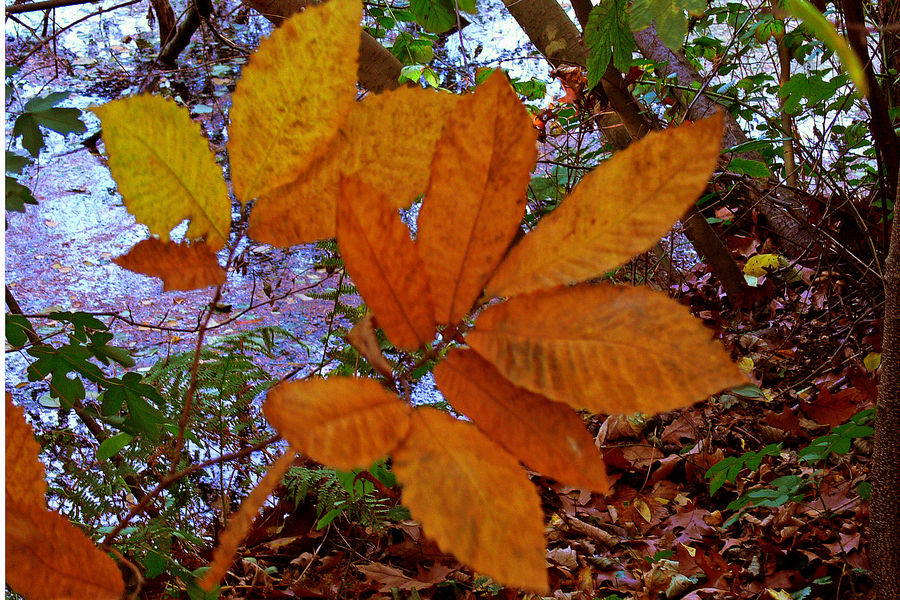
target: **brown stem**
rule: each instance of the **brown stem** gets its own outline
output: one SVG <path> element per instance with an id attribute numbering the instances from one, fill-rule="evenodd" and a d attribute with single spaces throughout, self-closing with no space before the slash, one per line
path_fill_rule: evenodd
<path id="1" fill-rule="evenodd" d="M 5 7 L 5 14 L 9 15 L 49 9 L 53 8 L 69 6 L 85 4 L 94 4 L 101 0 L 43 0 L 41 1 L 23 4 L 17 4 Z"/>
<path id="2" fill-rule="evenodd" d="M 795 132 L 792 117 L 784 110 L 787 102 L 787 97 L 781 97 L 779 102 L 782 126 L 784 137 L 783 148 L 785 175 L 785 180 L 788 185 L 795 188 L 799 187 L 794 149 L 793 145 L 795 136 Z M 788 82 L 791 76 L 791 59 L 790 50 L 785 43 L 784 34 L 777 38 L 777 52 L 779 60 L 779 82 L 782 87 Z"/>

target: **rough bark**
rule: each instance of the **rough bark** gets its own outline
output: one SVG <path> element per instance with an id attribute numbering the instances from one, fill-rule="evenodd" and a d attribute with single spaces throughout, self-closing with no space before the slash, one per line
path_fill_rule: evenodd
<path id="1" fill-rule="evenodd" d="M 778 186 L 778 182 L 771 180 L 758 180 L 759 184 L 771 193 L 762 194 L 757 200 L 757 205 L 775 235 L 795 254 L 799 254 L 815 246 L 817 242 L 809 227 L 801 204 L 787 188 Z M 698 72 L 682 53 L 673 51 L 666 47 L 658 37 L 655 28 L 651 27 L 634 33 L 637 46 L 643 55 L 659 64 L 659 74 L 665 78 L 672 77 L 682 88 L 691 89 L 694 84 L 704 84 Z M 672 92 L 678 102 L 687 109 L 687 119 L 696 120 L 721 111 L 725 117 L 723 141 L 723 147 L 734 147 L 749 140 L 733 115 L 722 106 L 702 93 L 688 101 L 682 89 L 673 88 Z M 758 152 L 740 153 L 741 158 L 765 162 Z"/>
<path id="2" fill-rule="evenodd" d="M 536 46 L 555 67 L 561 64 L 574 64 L 586 68 L 587 60 L 587 49 L 577 28 L 555 0 L 504 0 L 508 10 Z M 628 90 L 623 75 L 610 65 L 600 83 L 615 115 L 605 115 L 600 122 L 601 128 L 614 147 L 621 150 L 632 141 L 643 137 L 653 129 L 653 125 L 643 114 L 640 106 Z M 699 255 L 703 256 L 723 286 L 730 301 L 735 304 L 741 304 L 749 297 L 750 291 L 736 262 L 707 221 L 692 207 L 684 217 L 686 235 Z M 575 8 L 584 27 L 590 10 L 582 3 Z"/>
<path id="3" fill-rule="evenodd" d="M 209 4 L 208 0 L 203 5 L 196 2 L 190 2 L 185 18 L 178 25 L 170 36 L 167 42 L 163 45 L 157 60 L 158 64 L 167 68 L 174 68 L 176 59 L 179 55 L 188 45 L 193 35 L 199 27 L 204 17 L 209 17 L 209 12 L 202 14 L 203 10 Z"/>
<path id="4" fill-rule="evenodd" d="M 870 476 L 872 486 L 870 528 L 870 562 L 875 580 L 877 599 L 884 600 L 900 598 L 900 526 L 900 420 L 900 236 L 892 234 L 885 266 L 885 307 L 882 363 L 878 393 L 873 458 Z"/>
<path id="5" fill-rule="evenodd" d="M 361 34 L 358 78 L 361 85 L 372 92 L 379 92 L 400 87 L 398 80 L 403 64 L 369 34 L 364 31 Z M 285 18 L 305 8 L 307 4 L 306 0 L 242 0 L 244 4 L 256 10 L 270 21 L 276 25 L 280 24 Z"/>
<path id="6" fill-rule="evenodd" d="M 168 0 L 150 0 L 150 3 L 156 16 L 159 31 L 160 47 L 164 48 L 173 35 L 176 29 L 177 21 L 173 8 Z"/>

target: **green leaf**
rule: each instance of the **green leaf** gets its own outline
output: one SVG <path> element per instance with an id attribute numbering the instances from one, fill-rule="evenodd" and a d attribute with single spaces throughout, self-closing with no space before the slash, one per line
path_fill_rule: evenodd
<path id="1" fill-rule="evenodd" d="M 34 157 L 38 157 L 41 150 L 44 146 L 43 136 L 33 115 L 29 113 L 24 113 L 17 118 L 14 124 L 13 131 L 13 137 L 22 136 L 22 146 Z"/>
<path id="2" fill-rule="evenodd" d="M 634 32 L 650 26 L 651 22 L 655 22 L 656 30 L 662 42 L 669 48 L 673 50 L 680 50 L 687 32 L 687 19 L 685 11 L 695 14 L 703 14 L 706 9 L 706 0 L 634 0 L 631 9 L 631 27 Z"/>
<path id="3" fill-rule="evenodd" d="M 807 28 L 829 48 L 837 54 L 842 64 L 858 89 L 863 96 L 867 95 L 868 87 L 862 64 L 856 54 L 850 47 L 846 40 L 838 34 L 833 25 L 813 6 L 805 0 L 783 0 L 782 7 L 805 24 Z"/>
<path id="4" fill-rule="evenodd" d="M 625 71 L 630 67 L 635 44 L 630 23 L 627 0 L 604 0 L 592 9 L 584 35 L 589 52 L 588 59 L 588 86 L 592 88 L 599 83 L 611 60 L 617 69 Z"/>
<path id="5" fill-rule="evenodd" d="M 406 32 L 401 32 L 396 38 L 394 43 L 389 50 L 395 56 L 403 63 L 407 65 L 423 65 L 429 63 L 434 58 L 433 47 L 433 41 L 425 38 L 415 38 L 410 34 Z"/>
<path id="6" fill-rule="evenodd" d="M 81 111 L 74 108 L 53 108 L 45 111 L 33 113 L 35 119 L 38 124 L 46 128 L 54 131 L 62 135 L 66 135 L 70 133 L 84 133 L 86 130 L 86 126 L 81 120 Z"/>
<path id="7" fill-rule="evenodd" d="M 31 164 L 32 160 L 28 158 L 7 150 L 5 155 L 6 165 L 6 172 L 11 173 L 20 174 L 27 165 Z"/>
<path id="8" fill-rule="evenodd" d="M 34 197 L 31 190 L 17 181 L 14 177 L 6 176 L 6 197 L 5 206 L 6 210 L 25 213 L 25 204 L 37 205 L 38 203 Z"/>
<path id="9" fill-rule="evenodd" d="M 18 348 L 25 346 L 28 341 L 29 332 L 34 335 L 34 330 L 30 322 L 24 316 L 18 315 L 6 314 L 5 326 L 7 342 L 12 346 Z"/>
<path id="10" fill-rule="evenodd" d="M 427 31 L 434 33 L 442 33 L 456 26 L 458 24 L 455 0 L 410 0 L 410 9 L 415 16 L 415 21 Z M 460 9 L 470 13 L 474 12 L 474 0 L 470 0 L 466 2 L 459 2 Z"/>
<path id="11" fill-rule="evenodd" d="M 773 175 L 765 163 L 758 161 L 748 159 L 732 158 L 727 167 L 730 172 L 747 175 L 756 178 L 766 178 Z"/>
<path id="12" fill-rule="evenodd" d="M 24 106 L 24 112 L 36 113 L 45 111 L 52 108 L 69 96 L 71 92 L 67 91 L 63 91 L 61 92 L 55 92 L 43 97 L 38 97 L 30 99 Z"/>
<path id="13" fill-rule="evenodd" d="M 104 440 L 100 445 L 97 452 L 97 459 L 103 461 L 117 454 L 134 439 L 134 436 L 124 432 L 120 432 Z"/>

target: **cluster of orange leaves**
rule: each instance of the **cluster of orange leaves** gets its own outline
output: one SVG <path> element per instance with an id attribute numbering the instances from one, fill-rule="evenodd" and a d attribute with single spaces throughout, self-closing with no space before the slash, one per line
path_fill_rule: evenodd
<path id="1" fill-rule="evenodd" d="M 653 245 L 703 191 L 720 151 L 721 119 L 717 117 L 648 136 L 589 173 L 555 211 L 510 249 L 526 210 L 526 190 L 536 159 L 536 135 L 528 114 L 502 73 L 495 73 L 473 93 L 459 95 L 407 87 L 356 101 L 355 74 L 361 5 L 359 0 L 332 0 L 292 18 L 259 46 L 234 93 L 229 148 L 234 194 L 243 203 L 256 199 L 248 233 L 258 240 L 285 246 L 336 236 L 344 262 L 372 314 L 352 331 L 351 340 L 378 370 L 390 378 L 390 369 L 373 336 L 376 323 L 398 349 L 432 351 L 440 331 L 446 344 L 476 324 L 434 370 L 437 384 L 454 409 L 472 419 L 466 422 L 431 408 L 414 408 L 374 380 L 347 377 L 283 383 L 269 392 L 264 408 L 267 419 L 292 445 L 246 502 L 223 535 L 213 565 L 202 584 L 212 589 L 226 570 L 248 526 L 298 450 L 339 469 L 362 467 L 391 454 L 406 505 L 440 547 L 504 584 L 546 592 L 544 524 L 539 497 L 520 463 L 564 483 L 601 492 L 608 488 L 603 461 L 576 410 L 604 413 L 660 412 L 689 404 L 744 380 L 723 349 L 700 323 L 667 297 L 644 289 L 586 283 Z M 186 110 L 158 97 L 135 97 L 98 107 L 112 169 L 129 210 L 155 235 L 116 261 L 129 269 L 162 277 L 166 290 L 216 285 L 225 278 L 214 253 L 227 243 L 231 212 L 225 183 L 208 146 Z M 396 211 L 425 193 L 415 241 Z M 191 220 L 184 244 L 169 241 L 168 232 L 185 218 Z"/>

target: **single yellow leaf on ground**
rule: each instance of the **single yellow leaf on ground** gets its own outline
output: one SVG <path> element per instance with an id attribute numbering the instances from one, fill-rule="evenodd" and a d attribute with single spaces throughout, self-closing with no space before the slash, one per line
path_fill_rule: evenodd
<path id="1" fill-rule="evenodd" d="M 516 459 L 488 439 L 472 424 L 463 422 L 433 408 L 420 408 L 414 413 L 408 437 L 394 455 L 394 469 L 403 486 L 402 499 L 414 518 L 422 522 L 425 534 L 435 540 L 442 549 L 455 555 L 458 559 L 503 584 L 544 592 L 548 589 L 543 518 L 538 493 Z"/>
<path id="2" fill-rule="evenodd" d="M 409 427 L 410 407 L 374 380 L 348 377 L 329 378 L 283 383 L 269 391 L 263 407 L 267 420 L 290 444 L 319 462 L 344 470 L 369 466 L 377 459 L 390 453 L 406 437 Z"/>
<path id="3" fill-rule="evenodd" d="M 311 162 L 308 170 L 291 182 L 261 195 L 251 215 L 248 234 L 256 240 L 284 247 L 336 236 L 336 201 L 341 177 L 353 175 L 383 193 L 395 207 L 407 207 L 426 190 L 435 145 L 449 114 L 460 97 L 454 94 L 409 87 L 368 96 L 353 106 L 337 137 L 329 142 L 328 153 Z"/>
<path id="4" fill-rule="evenodd" d="M 355 283 L 361 295 L 391 342 L 402 349 L 414 350 L 431 343 L 435 335 L 434 313 L 427 282 L 417 248 L 398 212 L 379 191 L 355 179 L 343 179 L 338 204 L 337 239 L 346 270 Z"/>
<path id="5" fill-rule="evenodd" d="M 190 244 L 164 241 L 152 238 L 139 242 L 127 253 L 114 259 L 115 263 L 122 267 L 138 273 L 161 278 L 163 282 L 163 291 L 199 289 L 223 284 L 225 280 L 225 272 L 219 264 L 214 253 L 207 244 L 201 242 Z"/>
<path id="6" fill-rule="evenodd" d="M 583 178 L 555 211 L 541 220 L 535 230 L 527 235 L 510 252 L 487 285 L 489 296 L 508 296 L 583 281 L 607 272 L 649 248 L 662 237 L 696 200 L 707 184 L 719 156 L 722 127 L 721 114 L 712 118 L 650 134 L 615 155 Z"/>
<path id="7" fill-rule="evenodd" d="M 6 503 L 14 502 L 25 505 L 34 505 L 42 508 L 46 507 L 46 493 L 47 487 L 44 468 L 39 459 L 40 448 L 34 437 L 32 429 L 24 419 L 24 408 L 16 406 L 12 403 L 11 395 L 7 393 L 5 414 L 6 472 Z"/>
<path id="8" fill-rule="evenodd" d="M 313 5 L 288 19 L 261 43 L 245 68 L 234 92 L 228 145 L 235 195 L 243 203 L 294 180 L 304 172 L 315 159 L 331 151 L 332 141 L 355 101 L 357 63 L 362 10 L 360 0 L 331 0 L 325 4 Z"/>
<path id="9" fill-rule="evenodd" d="M 507 302 L 489 307 L 478 318 L 474 328 L 466 337 L 467 343 L 514 384 L 577 408 L 605 414 L 656 413 L 692 404 L 728 387 L 747 382 L 721 344 L 712 339 L 712 333 L 683 306 L 664 295 L 647 289 L 622 286 L 581 284 L 516 297 Z"/>
<path id="10" fill-rule="evenodd" d="M 604 493 L 608 488 L 605 465 L 602 457 L 585 427 L 583 420 L 570 406 L 556 402 L 513 385 L 490 364 L 471 350 L 454 350 L 434 369 L 434 376 L 440 390 L 455 409 L 466 415 L 490 438 L 504 447 L 514 456 L 536 471 L 572 486 Z"/>
<path id="11" fill-rule="evenodd" d="M 497 69 L 474 93 L 462 98 L 450 116 L 436 147 L 428 190 L 419 216 L 418 243 L 432 292 L 437 323 L 455 325 L 469 312 L 515 236 L 525 211 L 527 186 L 536 160 L 536 133 L 528 114 L 503 72 Z"/>
<path id="12" fill-rule="evenodd" d="M 143 95 L 114 101 L 92 109 L 101 119 L 103 140 L 109 155 L 109 166 L 128 209 L 140 223 L 147 225 L 153 234 L 166 241 L 172 229 L 186 219 L 191 219 L 185 239 L 193 240 L 203 237 L 213 250 L 219 250 L 228 239 L 231 219 L 231 205 L 222 173 L 197 123 L 191 121 L 188 111 L 171 100 L 148 95 Z"/>
<path id="13" fill-rule="evenodd" d="M 116 563 L 64 517 L 37 505 L 6 502 L 6 583 L 15 591 L 30 600 L 121 600 L 124 593 L 124 583 Z"/>
<path id="14" fill-rule="evenodd" d="M 388 378 L 393 378 L 391 365 L 383 355 L 380 344 L 376 336 L 374 320 L 371 313 L 367 313 L 348 333 L 347 339 L 378 373 Z"/>
<path id="15" fill-rule="evenodd" d="M 265 476 L 261 479 L 243 502 L 238 512 L 229 519 L 226 529 L 219 537 L 219 542 L 214 552 L 214 557 L 207 572 L 203 576 L 197 584 L 208 593 L 220 584 L 222 578 L 232 563 L 238 548 L 250 529 L 259 511 L 271 493 L 281 482 L 283 476 L 291 465 L 296 455 L 296 451 L 289 446 L 283 455 L 274 463 L 270 466 Z"/>

